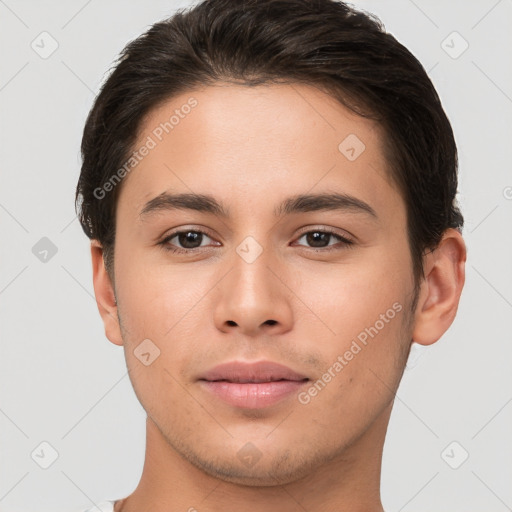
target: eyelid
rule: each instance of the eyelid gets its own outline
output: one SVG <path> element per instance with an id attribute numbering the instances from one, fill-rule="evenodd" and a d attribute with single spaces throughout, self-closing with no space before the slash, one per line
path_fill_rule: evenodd
<path id="1" fill-rule="evenodd" d="M 157 238 L 161 241 L 174 237 L 179 234 L 186 232 L 196 232 L 204 234 L 213 239 L 215 239 L 215 237 L 209 229 L 203 226 L 194 225 L 190 226 L 184 225 L 186 226 L 181 226 L 170 230 L 163 235 Z"/>

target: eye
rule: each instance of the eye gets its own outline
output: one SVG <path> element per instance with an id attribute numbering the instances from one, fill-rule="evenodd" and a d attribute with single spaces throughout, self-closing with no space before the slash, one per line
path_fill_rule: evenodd
<path id="1" fill-rule="evenodd" d="M 341 243 L 341 247 L 338 247 L 339 249 L 346 248 L 353 246 L 354 242 L 348 238 L 332 231 L 328 230 L 321 230 L 313 230 L 303 233 L 298 240 L 304 238 L 306 239 L 306 243 L 311 244 L 310 248 L 315 249 L 320 249 L 337 245 L 336 243 L 331 244 L 328 242 L 334 238 L 338 240 L 338 243 Z M 334 247 L 326 250 L 328 251 L 338 249 Z"/>
<path id="2" fill-rule="evenodd" d="M 187 230 L 177 231 L 169 235 L 159 243 L 166 250 L 179 253 L 186 253 L 194 250 L 203 247 L 202 242 L 206 239 L 212 240 L 207 234 L 201 231 L 189 229 Z M 172 241 L 175 240 L 174 244 L 180 244 L 182 247 L 174 247 Z"/>
<path id="3" fill-rule="evenodd" d="M 213 239 L 201 230 L 188 229 L 186 230 L 176 231 L 170 234 L 159 243 L 165 250 L 174 253 L 181 253 L 185 254 L 194 252 L 198 249 L 209 246 L 208 241 L 213 242 Z M 299 241 L 304 238 L 310 249 L 319 250 L 323 252 L 351 247 L 355 244 L 352 240 L 333 231 L 316 229 L 305 232 L 297 239 Z M 333 239 L 337 239 L 338 243 L 330 243 Z M 218 241 L 215 245 L 219 245 Z"/>

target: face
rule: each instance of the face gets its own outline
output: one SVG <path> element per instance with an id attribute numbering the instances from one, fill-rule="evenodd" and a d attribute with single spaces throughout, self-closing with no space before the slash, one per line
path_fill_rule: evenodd
<path id="1" fill-rule="evenodd" d="M 412 262 L 407 240 L 405 204 L 387 172 L 379 126 L 352 113 L 331 97 L 308 85 L 240 86 L 221 84 L 180 94 L 145 117 L 135 149 L 149 148 L 124 180 L 116 207 L 115 290 L 126 361 L 137 397 L 166 442 L 181 455 L 206 472 L 230 481 L 253 485 L 292 481 L 326 463 L 346 455 L 356 440 L 390 410 L 393 394 L 401 377 L 411 339 L 410 310 L 413 289 Z M 286 366 L 302 378 L 269 385 L 202 381 L 215 366 L 228 362 L 250 363 L 269 360 Z M 208 195 L 208 201 L 180 200 L 169 197 L 180 194 Z"/>

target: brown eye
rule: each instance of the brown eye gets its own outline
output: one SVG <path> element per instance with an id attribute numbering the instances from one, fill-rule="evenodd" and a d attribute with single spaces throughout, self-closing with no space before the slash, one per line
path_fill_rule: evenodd
<path id="1" fill-rule="evenodd" d="M 202 244 L 206 239 L 212 241 L 212 239 L 204 232 L 196 230 L 183 230 L 172 233 L 159 243 L 167 250 L 174 252 L 184 252 L 184 253 L 206 246 Z"/>
<path id="2" fill-rule="evenodd" d="M 329 231 L 317 230 L 313 230 L 308 232 L 303 233 L 298 240 L 304 238 L 306 242 L 311 248 L 316 249 L 320 249 L 337 245 L 341 242 L 341 246 L 340 248 L 349 246 L 353 244 L 353 241 L 336 233 Z M 338 239 L 333 243 L 329 243 L 333 239 Z"/>
<path id="3" fill-rule="evenodd" d="M 179 233 L 173 238 L 177 238 L 178 241 L 183 248 L 188 249 L 196 248 L 200 246 L 203 238 L 203 233 L 192 231 L 187 231 Z"/>

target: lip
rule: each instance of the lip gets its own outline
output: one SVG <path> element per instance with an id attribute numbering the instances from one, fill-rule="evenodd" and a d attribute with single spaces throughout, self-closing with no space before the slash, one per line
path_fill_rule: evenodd
<path id="1" fill-rule="evenodd" d="M 201 375 L 198 380 L 204 389 L 231 405 L 242 408 L 255 409 L 266 407 L 274 404 L 297 392 L 308 382 L 309 378 L 281 364 L 268 361 L 261 361 L 254 363 L 247 363 L 235 361 L 219 365 Z"/>

